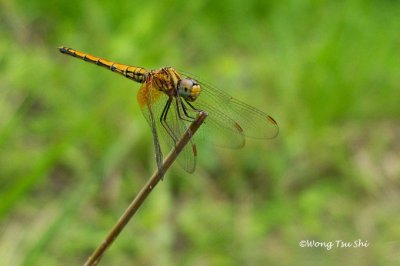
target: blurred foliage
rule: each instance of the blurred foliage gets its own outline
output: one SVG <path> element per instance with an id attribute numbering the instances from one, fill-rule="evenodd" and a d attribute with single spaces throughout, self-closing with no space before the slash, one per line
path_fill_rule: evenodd
<path id="1" fill-rule="evenodd" d="M 400 196 L 400 88 L 400 3 L 396 1 L 313 1 L 309 0 L 275 1 L 127 1 L 120 3 L 113 1 L 18 1 L 2 0 L 0 7 L 0 265 L 81 265 L 108 231 L 154 170 L 154 162 L 151 132 L 136 103 L 136 92 L 140 85 L 99 68 L 60 54 L 56 48 L 63 45 L 119 62 L 149 68 L 157 68 L 169 65 L 192 73 L 272 115 L 280 125 L 280 136 L 270 141 L 251 140 L 242 150 L 226 150 L 199 143 L 199 161 L 196 173 L 190 176 L 174 166 L 103 258 L 102 265 L 283 265 L 315 264 L 392 265 L 400 263 L 400 215 L 398 211 Z M 321 241 L 352 241 L 361 239 L 370 243 L 369 248 L 299 248 L 302 239 Z"/>

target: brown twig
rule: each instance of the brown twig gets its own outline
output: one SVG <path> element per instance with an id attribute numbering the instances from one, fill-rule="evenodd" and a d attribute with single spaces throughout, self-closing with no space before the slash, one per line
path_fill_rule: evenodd
<path id="1" fill-rule="evenodd" d="M 200 112 L 197 118 L 192 123 L 186 131 L 173 150 L 168 155 L 163 162 L 162 167 L 155 172 L 136 197 L 131 203 L 120 218 L 116 224 L 108 234 L 104 240 L 97 248 L 83 265 L 88 266 L 97 265 L 101 258 L 104 253 L 117 237 L 145 200 L 175 160 L 184 147 L 186 146 L 191 138 L 195 133 L 204 121 L 208 114 L 204 112 Z"/>

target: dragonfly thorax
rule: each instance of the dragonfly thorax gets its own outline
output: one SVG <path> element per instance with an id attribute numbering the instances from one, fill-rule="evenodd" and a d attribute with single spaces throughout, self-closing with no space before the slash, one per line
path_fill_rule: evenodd
<path id="1" fill-rule="evenodd" d="M 180 96 L 189 101 L 195 101 L 200 94 L 201 90 L 201 88 L 199 84 L 194 80 L 189 78 L 185 78 L 178 81 L 178 85 L 177 87 L 179 96 Z"/>

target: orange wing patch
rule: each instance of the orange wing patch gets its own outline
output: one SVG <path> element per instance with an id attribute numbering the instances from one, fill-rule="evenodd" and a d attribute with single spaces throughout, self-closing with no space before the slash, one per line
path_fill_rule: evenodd
<path id="1" fill-rule="evenodd" d="M 147 107 L 148 104 L 152 104 L 154 103 L 161 98 L 163 92 L 162 92 L 151 86 L 151 84 L 148 84 L 146 81 L 141 87 L 138 92 L 137 95 L 137 100 L 141 109 Z M 151 92 L 151 96 L 150 94 Z"/>

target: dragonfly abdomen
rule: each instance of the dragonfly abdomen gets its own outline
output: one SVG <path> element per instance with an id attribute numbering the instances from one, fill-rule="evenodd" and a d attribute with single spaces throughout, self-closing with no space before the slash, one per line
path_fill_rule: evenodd
<path id="1" fill-rule="evenodd" d="M 125 77 L 140 83 L 144 83 L 149 72 L 145 69 L 140 67 L 130 66 L 113 62 L 108 60 L 75 50 L 70 48 L 64 47 L 59 47 L 60 52 L 83 60 L 97 65 L 103 67 L 107 69 L 125 76 Z"/>
<path id="2" fill-rule="evenodd" d="M 144 83 L 146 80 L 148 73 L 148 71 L 147 70 L 143 68 L 130 66 L 130 67 L 127 68 L 124 74 L 125 76 L 126 77 L 140 83 Z"/>

